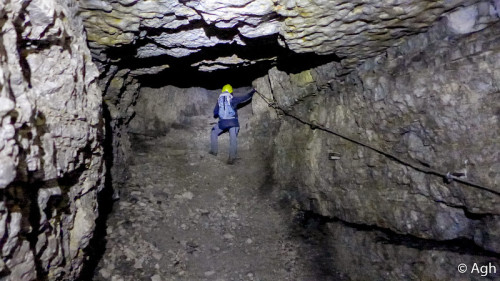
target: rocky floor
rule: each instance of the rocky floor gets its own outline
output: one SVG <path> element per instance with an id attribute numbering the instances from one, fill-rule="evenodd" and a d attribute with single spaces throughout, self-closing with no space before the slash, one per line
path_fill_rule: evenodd
<path id="1" fill-rule="evenodd" d="M 286 194 L 273 188 L 266 163 L 258 153 L 250 153 L 248 146 L 242 145 L 239 152 L 241 159 L 234 165 L 226 165 L 228 139 L 225 135 L 220 138 L 220 154 L 216 157 L 208 154 L 208 132 L 204 130 L 193 130 L 173 129 L 165 137 L 136 141 L 134 147 L 135 154 L 130 167 L 132 176 L 127 184 L 121 188 L 121 199 L 115 203 L 107 221 L 105 252 L 95 271 L 93 280 L 129 281 L 208 280 L 342 280 L 341 275 L 329 267 L 330 260 L 322 245 L 323 233 L 307 227 L 301 227 L 296 216 L 290 215 L 293 210 L 285 200 Z"/>

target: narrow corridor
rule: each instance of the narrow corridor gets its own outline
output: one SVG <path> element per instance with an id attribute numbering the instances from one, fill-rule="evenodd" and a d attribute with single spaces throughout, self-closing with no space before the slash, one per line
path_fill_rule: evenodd
<path id="1" fill-rule="evenodd" d="M 116 202 L 108 221 L 106 251 L 96 271 L 95 281 L 169 280 L 341 280 L 317 269 L 317 263 L 323 253 L 314 248 L 320 246 L 315 238 L 306 241 L 301 237 L 299 227 L 291 224 L 290 208 L 283 201 L 284 194 L 273 190 L 266 161 L 243 145 L 239 152 L 241 159 L 234 165 L 227 165 L 228 137 L 226 133 L 220 136 L 220 151 L 217 157 L 208 154 L 208 119 L 198 121 L 199 128 L 173 129 L 164 137 L 147 139 L 143 137 L 137 138 L 133 147 L 134 155 L 130 167 L 132 176 L 127 185 L 122 187 L 121 199 Z"/>

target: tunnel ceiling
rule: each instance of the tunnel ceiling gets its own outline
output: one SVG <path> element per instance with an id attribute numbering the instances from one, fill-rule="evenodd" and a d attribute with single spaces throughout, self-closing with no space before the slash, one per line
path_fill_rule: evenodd
<path id="1" fill-rule="evenodd" d="M 423 31 L 445 14 L 459 7 L 478 2 L 467 0 L 425 0 L 397 0 L 379 1 L 357 0 L 353 1 L 335 0 L 317 0 L 313 1 L 297 0 L 196 0 L 79 0 L 80 12 L 85 24 L 89 43 L 95 60 L 104 65 L 111 63 L 128 63 L 134 75 L 154 74 L 181 64 L 195 71 L 204 72 L 265 63 L 270 64 L 275 62 L 285 53 L 310 53 L 320 55 L 333 55 L 339 58 L 345 67 L 349 68 L 399 42 L 402 37 Z"/>

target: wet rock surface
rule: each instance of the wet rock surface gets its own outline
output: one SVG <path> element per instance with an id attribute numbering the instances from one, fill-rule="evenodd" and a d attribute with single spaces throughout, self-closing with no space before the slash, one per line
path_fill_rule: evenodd
<path id="1" fill-rule="evenodd" d="M 342 280 L 340 275 L 333 269 L 325 273 L 319 269 L 318 260 L 324 264 L 330 263 L 329 257 L 316 251 L 324 235 L 319 234 L 308 242 L 299 235 L 305 230 L 293 225 L 292 206 L 281 200 L 287 196 L 274 189 L 270 180 L 269 169 L 260 152 L 267 147 L 239 148 L 240 158 L 235 165 L 226 165 L 228 143 L 227 135 L 221 136 L 219 156 L 208 155 L 210 120 L 206 117 L 192 117 L 190 128 L 172 129 L 164 136 L 156 138 L 136 137 L 133 143 L 134 153 L 130 163 L 131 178 L 121 189 L 121 198 L 114 205 L 108 221 L 105 252 L 92 280 L 302 280 Z M 241 141 L 248 137 L 248 131 L 240 135 Z"/>

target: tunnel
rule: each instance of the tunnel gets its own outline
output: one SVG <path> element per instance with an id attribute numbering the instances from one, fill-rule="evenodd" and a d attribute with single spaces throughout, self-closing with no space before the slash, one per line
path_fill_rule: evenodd
<path id="1" fill-rule="evenodd" d="M 3 0 L 0 9 L 0 281 L 126 281 L 215 280 L 219 281 L 470 280 L 500 280 L 500 0 L 413 1 L 269 0 Z M 230 116 L 223 119 L 226 101 Z"/>

